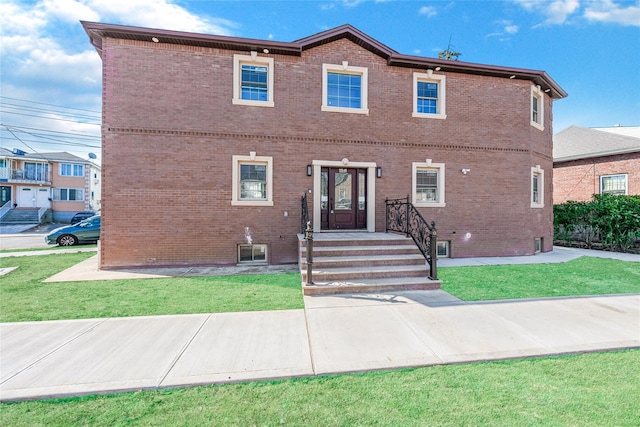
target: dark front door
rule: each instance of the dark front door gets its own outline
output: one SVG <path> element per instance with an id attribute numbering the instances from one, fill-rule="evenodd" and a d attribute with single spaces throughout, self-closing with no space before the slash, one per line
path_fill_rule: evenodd
<path id="1" fill-rule="evenodd" d="M 366 228 L 366 170 L 350 168 L 322 168 L 321 185 L 321 211 L 322 221 L 321 228 L 326 230 L 355 229 Z"/>
<path id="2" fill-rule="evenodd" d="M 0 207 L 2 206 L 10 200 L 11 200 L 11 187 L 9 186 L 0 186 Z"/>

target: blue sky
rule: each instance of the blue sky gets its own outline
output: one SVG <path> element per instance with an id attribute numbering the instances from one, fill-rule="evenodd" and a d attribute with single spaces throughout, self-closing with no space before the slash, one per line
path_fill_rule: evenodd
<path id="1" fill-rule="evenodd" d="M 570 96 L 554 103 L 554 134 L 572 125 L 591 127 L 640 125 L 640 1 L 586 0 L 424 1 L 360 0 L 282 1 L 86 0 L 3 0 L 0 4 L 0 146 L 40 152 L 65 151 L 84 157 L 90 152 L 100 153 L 101 63 L 80 24 L 81 20 L 282 41 L 293 41 L 324 30 L 348 23 L 400 53 L 434 57 L 451 43 L 453 50 L 461 52 L 460 61 L 547 71 Z"/>

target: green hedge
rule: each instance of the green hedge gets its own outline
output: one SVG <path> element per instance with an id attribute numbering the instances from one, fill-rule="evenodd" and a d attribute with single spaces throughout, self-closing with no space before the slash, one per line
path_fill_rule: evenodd
<path id="1" fill-rule="evenodd" d="M 589 248 L 596 242 L 601 242 L 605 249 L 626 252 L 632 250 L 640 238 L 640 195 L 631 196 L 602 194 L 593 196 L 593 200 L 588 202 L 579 202 L 571 201 L 558 205 L 554 205 L 554 240 L 571 241 L 577 239 L 584 241 Z"/>

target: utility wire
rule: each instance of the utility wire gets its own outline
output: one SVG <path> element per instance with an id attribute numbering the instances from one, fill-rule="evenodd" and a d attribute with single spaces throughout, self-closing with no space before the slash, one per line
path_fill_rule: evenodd
<path id="1" fill-rule="evenodd" d="M 90 112 L 100 114 L 102 113 L 99 111 L 84 109 L 77 108 L 73 107 L 67 107 L 58 105 L 39 102 L 27 100 L 16 98 L 8 97 L 4 96 L 0 96 L 0 99 L 6 99 L 30 103 L 44 105 L 62 108 L 81 111 Z"/>

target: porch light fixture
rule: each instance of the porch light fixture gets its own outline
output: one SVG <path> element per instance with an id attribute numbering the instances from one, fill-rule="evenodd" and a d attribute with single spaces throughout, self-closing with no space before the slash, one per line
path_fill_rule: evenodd
<path id="1" fill-rule="evenodd" d="M 382 174 L 382 169 L 379 165 L 377 168 L 376 166 L 376 176 L 377 178 L 381 178 Z"/>
<path id="2" fill-rule="evenodd" d="M 312 176 L 312 165 L 310 164 L 308 164 L 306 169 L 307 175 L 308 176 Z"/>

